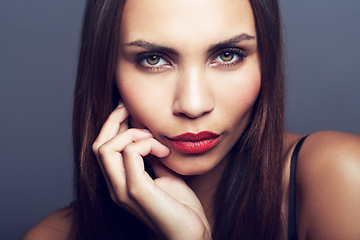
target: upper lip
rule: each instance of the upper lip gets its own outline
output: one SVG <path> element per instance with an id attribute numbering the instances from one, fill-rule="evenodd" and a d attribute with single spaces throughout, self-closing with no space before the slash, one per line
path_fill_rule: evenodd
<path id="1" fill-rule="evenodd" d="M 206 140 L 216 138 L 220 136 L 221 135 L 208 131 L 201 131 L 203 132 L 196 133 L 192 133 L 190 132 L 186 133 L 170 138 L 171 140 L 178 141 L 189 141 L 193 142 Z"/>

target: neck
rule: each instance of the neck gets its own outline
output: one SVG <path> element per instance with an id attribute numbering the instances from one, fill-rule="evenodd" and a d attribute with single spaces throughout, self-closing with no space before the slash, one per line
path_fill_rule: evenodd
<path id="1" fill-rule="evenodd" d="M 218 165 L 208 172 L 202 175 L 189 176 L 185 176 L 185 181 L 198 197 L 202 205 L 206 215 L 206 216 L 212 228 L 215 220 L 214 211 L 214 199 L 217 188 L 226 167 L 228 161 L 228 157 L 227 157 L 220 161 Z"/>

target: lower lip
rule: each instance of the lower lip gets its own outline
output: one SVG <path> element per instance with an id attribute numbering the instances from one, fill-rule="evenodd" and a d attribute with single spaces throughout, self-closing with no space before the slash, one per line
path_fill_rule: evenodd
<path id="1" fill-rule="evenodd" d="M 217 138 L 205 139 L 207 140 L 193 141 L 186 141 L 170 140 L 170 143 L 176 148 L 180 151 L 186 153 L 194 154 L 201 153 L 205 152 L 209 150 L 215 146 L 219 140 L 219 137 L 215 137 Z"/>

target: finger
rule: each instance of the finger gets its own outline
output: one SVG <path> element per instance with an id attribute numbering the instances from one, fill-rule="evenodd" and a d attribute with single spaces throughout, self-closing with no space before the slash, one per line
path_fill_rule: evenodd
<path id="1" fill-rule="evenodd" d="M 197 224 L 203 227 L 202 223 L 199 219 L 195 210 L 189 208 L 178 201 L 178 198 L 172 197 L 178 195 L 169 193 L 166 189 L 159 188 L 146 172 L 145 173 L 144 166 L 143 157 L 150 154 L 159 157 L 165 157 L 171 152 L 168 148 L 153 138 L 150 138 L 135 142 L 126 146 L 123 152 L 124 165 L 126 170 L 126 178 L 129 196 L 132 198 L 151 220 L 158 229 L 167 236 L 182 234 L 182 230 L 178 228 L 179 224 L 183 224 L 183 220 L 178 218 L 179 214 L 184 216 L 187 215 L 196 220 Z M 188 201 L 186 196 L 193 195 L 190 199 L 196 199 L 195 207 L 201 205 L 196 196 L 185 183 L 184 181 L 178 182 L 177 185 L 182 186 L 181 191 L 185 193 L 185 200 L 191 204 L 195 201 Z M 206 219 L 206 217 L 202 218 L 200 215 L 200 219 Z"/>
<path id="2" fill-rule="evenodd" d="M 165 157 L 171 152 L 168 148 L 153 138 L 149 138 L 127 145 L 123 152 L 123 156 L 125 169 L 128 192 L 129 197 L 137 203 L 143 216 L 146 220 L 148 225 L 152 226 L 151 228 L 157 230 L 155 231 L 160 232 L 159 223 L 166 226 L 165 222 L 169 222 L 169 218 L 165 217 L 164 216 L 169 214 L 168 210 L 172 208 L 176 201 L 162 190 L 158 191 L 154 191 L 155 183 L 145 171 L 144 166 L 143 157 L 150 154 L 159 157 Z M 167 210 L 166 214 L 163 213 Z M 162 208 L 164 205 L 165 209 Z"/>
<path id="3" fill-rule="evenodd" d="M 118 133 L 119 133 L 121 127 L 125 127 L 121 125 L 123 122 L 126 127 L 127 125 L 127 119 L 129 115 L 129 113 L 126 108 L 127 107 L 123 106 L 117 108 L 111 113 L 106 121 L 102 127 L 98 137 L 99 140 L 103 139 L 107 139 L 105 141 L 111 138 L 117 134 Z"/>
<path id="4" fill-rule="evenodd" d="M 103 145 L 99 151 L 101 166 L 103 166 L 102 171 L 106 180 L 107 185 L 111 196 L 113 200 L 120 206 L 141 220 L 149 226 L 153 231 L 158 232 L 159 230 L 145 213 L 142 207 L 138 205 L 138 203 L 128 196 L 128 189 L 126 181 L 126 175 L 122 156 L 120 152 L 123 148 L 123 146 L 136 141 L 146 138 L 152 137 L 152 134 L 146 131 L 142 131 L 137 129 L 130 129 L 124 133 L 119 135 Z M 107 148 L 109 148 L 109 152 L 107 152 Z"/>
<path id="5" fill-rule="evenodd" d="M 128 196 L 128 191 L 126 183 L 125 171 L 124 168 L 123 161 L 119 159 L 113 166 L 118 171 L 117 175 L 114 170 L 113 174 L 116 174 L 118 177 L 116 181 L 113 176 L 111 181 L 108 175 L 105 170 L 103 172 L 109 192 L 112 200 L 121 207 L 140 220 L 146 224 L 152 231 L 160 233 L 159 229 L 157 227 L 145 212 L 143 208 L 136 202 Z"/>
<path id="6" fill-rule="evenodd" d="M 122 152 L 126 146 L 132 143 L 149 138 L 153 138 L 153 135 L 146 129 L 140 129 L 132 128 L 116 135 L 112 138 L 99 147 L 99 151 L 103 152 L 103 154 L 107 154 L 109 152 Z"/>
<path id="7" fill-rule="evenodd" d="M 126 175 L 123 160 L 122 154 L 121 153 L 127 145 L 140 140 L 153 137 L 151 133 L 137 129 L 129 129 L 122 133 L 117 135 L 113 138 L 101 146 L 98 151 L 99 155 L 97 159 L 103 173 L 108 183 L 108 187 L 114 189 L 115 195 L 117 194 L 121 197 L 125 197 L 125 199 L 118 199 L 121 201 L 126 201 L 127 190 Z"/>
<path id="8" fill-rule="evenodd" d="M 97 138 L 93 144 L 93 150 L 95 154 L 97 154 L 98 148 L 103 144 L 118 134 L 120 130 L 124 131 L 128 125 L 127 124 L 127 119 L 129 115 L 129 113 L 125 107 L 123 106 L 124 107 L 119 107 L 117 108 L 111 113 L 106 121 L 102 127 L 99 134 Z"/>
<path id="9" fill-rule="evenodd" d="M 159 157 L 165 157 L 171 152 L 166 146 L 162 144 L 158 141 L 153 138 L 149 138 L 139 141 L 135 142 L 126 146 L 123 152 L 124 161 L 124 165 L 126 170 L 126 179 L 128 187 L 133 187 L 137 188 L 139 186 L 144 186 L 146 180 L 149 184 L 153 184 L 153 182 L 149 175 L 145 171 L 144 166 L 143 157 L 150 154 Z"/>
<path id="10" fill-rule="evenodd" d="M 98 149 L 98 155 L 97 159 L 99 164 L 102 168 L 103 173 L 111 178 L 116 179 L 116 176 L 125 176 L 124 172 L 124 168 L 123 161 L 121 153 L 126 146 L 131 143 L 144 139 L 153 137 L 151 133 L 137 129 L 130 129 L 120 134 L 118 134 L 114 137 L 100 146 Z"/>
<path id="11" fill-rule="evenodd" d="M 97 138 L 93 144 L 92 149 L 97 159 L 100 168 L 109 187 L 110 182 L 101 160 L 100 161 L 99 152 L 99 148 L 107 141 L 112 138 L 119 132 L 120 128 L 126 129 L 128 125 L 126 119 L 128 118 L 129 114 L 127 110 L 123 105 L 119 105 L 109 116 L 107 120 L 104 124 Z"/>

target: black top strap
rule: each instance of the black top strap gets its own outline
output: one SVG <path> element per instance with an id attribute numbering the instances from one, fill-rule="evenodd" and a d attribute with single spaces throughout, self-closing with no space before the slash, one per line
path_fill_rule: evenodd
<path id="1" fill-rule="evenodd" d="M 289 240 L 297 240 L 297 236 L 296 215 L 296 168 L 298 155 L 301 147 L 303 143 L 307 136 L 306 136 L 302 138 L 301 138 L 296 145 L 291 158 L 290 173 L 289 197 L 288 224 L 288 230 Z"/>

